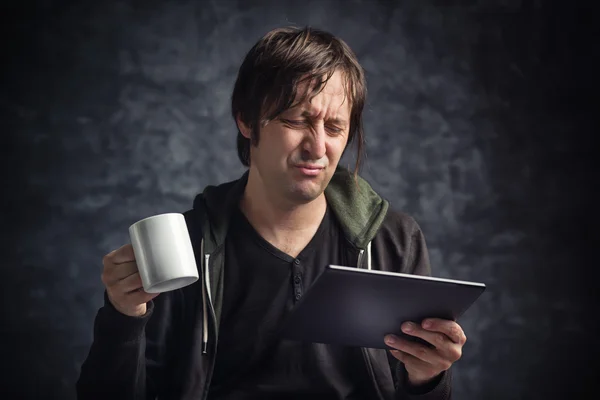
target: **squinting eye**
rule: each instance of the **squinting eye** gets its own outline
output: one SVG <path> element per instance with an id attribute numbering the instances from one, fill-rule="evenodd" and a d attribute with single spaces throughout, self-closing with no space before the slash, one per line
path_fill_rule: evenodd
<path id="1" fill-rule="evenodd" d="M 293 125 L 303 125 L 304 123 L 304 121 L 290 120 L 285 120 L 286 123 Z"/>
<path id="2" fill-rule="evenodd" d="M 304 125 L 304 121 L 295 120 L 281 119 L 280 119 L 284 124 L 289 125 L 295 127 L 299 127 Z"/>
<path id="3" fill-rule="evenodd" d="M 334 133 L 339 134 L 343 132 L 343 129 L 331 126 L 332 127 L 328 127 L 328 130 Z"/>

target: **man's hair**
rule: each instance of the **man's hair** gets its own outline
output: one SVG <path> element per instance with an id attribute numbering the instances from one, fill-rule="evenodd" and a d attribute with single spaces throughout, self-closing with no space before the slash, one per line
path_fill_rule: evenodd
<path id="1" fill-rule="evenodd" d="M 324 87 L 330 77 L 337 71 L 342 72 L 346 94 L 346 101 L 350 101 L 351 108 L 347 149 L 354 141 L 358 147 L 354 173 L 357 174 L 363 157 L 364 145 L 364 132 L 362 122 L 362 114 L 366 97 L 366 84 L 364 72 L 355 55 L 346 43 L 330 33 L 309 27 L 301 28 L 287 27 L 272 30 L 260 39 L 247 54 L 239 70 L 232 96 L 232 115 L 235 121 L 238 116 L 251 130 L 251 140 L 244 137 L 238 129 L 237 146 L 239 159 L 246 166 L 250 166 L 250 145 L 258 145 L 260 128 L 279 116 L 282 112 L 316 96 Z M 300 86 L 306 83 L 306 93 L 298 93 Z"/>

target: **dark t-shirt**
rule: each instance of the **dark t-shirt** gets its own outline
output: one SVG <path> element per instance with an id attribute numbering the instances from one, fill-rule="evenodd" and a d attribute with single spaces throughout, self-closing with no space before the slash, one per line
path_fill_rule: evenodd
<path id="1" fill-rule="evenodd" d="M 282 340 L 276 337 L 277 329 L 287 314 L 324 269 L 326 264 L 342 264 L 343 238 L 337 221 L 328 210 L 314 237 L 295 259 L 271 245 L 256 232 L 239 209 L 233 217 L 225 247 L 225 268 L 224 297 L 215 370 L 212 378 L 209 399 L 286 398 L 367 399 L 362 392 L 365 372 L 360 368 L 364 363 L 360 350 L 338 346 Z"/>

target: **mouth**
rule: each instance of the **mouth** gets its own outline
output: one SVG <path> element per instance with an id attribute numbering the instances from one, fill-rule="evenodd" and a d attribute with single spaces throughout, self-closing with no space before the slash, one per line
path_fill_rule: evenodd
<path id="1" fill-rule="evenodd" d="M 309 176 L 317 176 L 324 168 L 324 167 L 316 165 L 302 164 L 298 165 L 294 166 L 304 175 Z"/>

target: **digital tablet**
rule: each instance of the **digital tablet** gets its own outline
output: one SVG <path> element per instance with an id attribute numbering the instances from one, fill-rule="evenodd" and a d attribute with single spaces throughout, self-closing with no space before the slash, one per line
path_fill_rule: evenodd
<path id="1" fill-rule="evenodd" d="M 384 336 L 391 333 L 410 339 L 420 341 L 420 339 L 403 334 L 400 329 L 403 322 L 410 321 L 419 323 L 424 319 L 429 317 L 456 320 L 471 306 L 486 289 L 486 285 L 481 283 L 364 269 L 349 267 L 329 265 L 294 307 L 283 323 L 281 332 L 282 338 L 301 341 L 360 347 L 389 349 L 384 342 Z"/>

